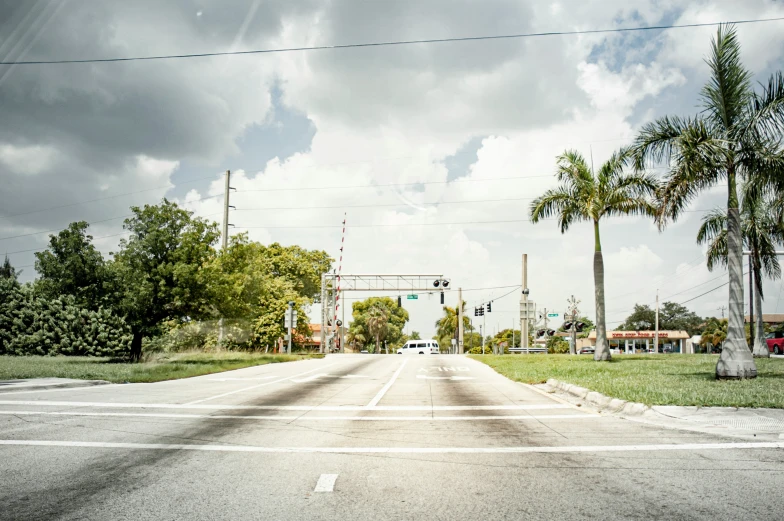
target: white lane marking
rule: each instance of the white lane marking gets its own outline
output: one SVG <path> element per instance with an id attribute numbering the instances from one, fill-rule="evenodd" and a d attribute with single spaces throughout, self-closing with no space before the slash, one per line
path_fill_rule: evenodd
<path id="1" fill-rule="evenodd" d="M 417 375 L 418 379 L 441 380 L 450 380 L 454 381 L 475 379 L 474 377 L 452 376 L 448 376 L 442 377 L 422 375 Z"/>
<path id="2" fill-rule="evenodd" d="M 338 474 L 321 474 L 315 487 L 314 492 L 333 492 L 335 483 L 338 476 Z"/>
<path id="3" fill-rule="evenodd" d="M 324 369 L 328 367 L 331 367 L 338 364 L 331 364 L 324 367 L 321 367 L 314 369 L 288 377 L 248 387 L 202 399 L 189 402 L 185 405 L 192 405 L 201 403 L 215 399 L 220 398 L 242 392 L 258 388 L 264 386 L 282 382 L 289 380 Z"/>
<path id="4" fill-rule="evenodd" d="M 321 373 L 323 374 L 318 374 L 312 375 L 302 379 L 293 379 L 290 381 L 297 383 L 303 383 L 310 382 L 316 380 L 321 377 L 329 377 L 330 375 L 326 373 Z"/>
<path id="5" fill-rule="evenodd" d="M 206 380 L 211 381 L 221 382 L 230 381 L 255 381 L 264 380 L 277 377 L 275 375 L 268 376 L 258 377 L 236 378 L 229 377 L 223 378 L 209 378 Z"/>
<path id="6" fill-rule="evenodd" d="M 0 445 L 11 446 L 18 446 L 137 449 L 148 450 L 182 450 L 228 452 L 263 453 L 351 453 L 358 454 L 377 453 L 400 454 L 498 454 L 541 453 L 581 453 L 669 451 L 726 450 L 753 449 L 784 449 L 784 442 L 744 442 L 632 445 L 584 446 L 529 446 L 507 447 L 271 447 L 232 445 L 161 444 L 40 440 L 0 440 Z"/>
<path id="7" fill-rule="evenodd" d="M 279 420 L 290 421 L 294 420 L 311 421 L 466 421 L 519 420 L 568 419 L 599 419 L 600 415 L 587 413 L 581 414 L 547 415 L 496 415 L 474 416 L 306 416 L 298 415 L 294 416 L 272 415 L 265 416 L 257 415 L 227 415 L 152 413 L 87 412 L 69 411 L 0 411 L 0 415 L 15 416 L 65 416 L 88 417 L 164 418 L 171 419 L 226 419 L 249 420 Z"/>
<path id="8" fill-rule="evenodd" d="M 392 385 L 395 381 L 408 361 L 406 358 L 401 364 L 390 380 L 379 392 L 371 401 L 366 407 L 375 407 Z"/>
<path id="9" fill-rule="evenodd" d="M 295 406 L 208 404 L 133 403 L 94 402 L 66 401 L 23 400 L 0 400 L 0 405 L 14 405 L 64 407 L 125 408 L 176 409 L 192 409 L 196 410 L 211 409 L 242 410 L 280 410 L 303 411 L 408 411 L 473 411 L 518 410 L 541 410 L 575 408 L 568 404 L 495 405 L 460 406 L 325 406 L 293 405 Z"/>

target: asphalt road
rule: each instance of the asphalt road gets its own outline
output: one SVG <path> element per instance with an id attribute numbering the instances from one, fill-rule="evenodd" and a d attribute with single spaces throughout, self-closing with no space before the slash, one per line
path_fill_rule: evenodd
<path id="1" fill-rule="evenodd" d="M 483 364 L 458 356 L 410 356 L 334 355 L 325 359 L 270 365 L 177 381 L 0 394 L 0 519 L 17 520 L 218 520 L 333 519 L 337 520 L 482 519 L 781 519 L 784 513 L 784 442 L 759 442 L 654 427 L 586 411 L 499 376 Z"/>

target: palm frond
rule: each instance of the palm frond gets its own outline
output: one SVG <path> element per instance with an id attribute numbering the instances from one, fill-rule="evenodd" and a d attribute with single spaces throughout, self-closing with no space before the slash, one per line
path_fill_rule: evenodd
<path id="1" fill-rule="evenodd" d="M 761 93 L 754 92 L 746 109 L 747 113 L 747 122 L 742 131 L 744 137 L 749 136 L 755 141 L 761 141 L 770 140 L 780 145 L 782 138 L 782 127 L 784 127 L 784 74 L 780 71 L 770 76 L 767 86 L 763 86 Z"/>
<path id="2" fill-rule="evenodd" d="M 578 152 L 574 150 L 567 150 L 557 158 L 557 171 L 556 176 L 559 182 L 576 185 L 582 185 L 593 181 L 593 177 L 591 170 L 584 157 Z"/>
<path id="3" fill-rule="evenodd" d="M 707 267 L 711 272 L 718 265 L 726 268 L 728 264 L 727 259 L 728 246 L 727 245 L 727 234 L 726 230 L 722 230 L 709 245 L 706 253 Z"/>
<path id="4" fill-rule="evenodd" d="M 695 125 L 697 121 L 690 118 L 682 118 L 675 116 L 666 116 L 644 125 L 630 149 L 630 153 L 636 170 L 641 171 L 648 166 L 656 166 L 664 162 L 669 162 L 675 150 L 679 148 L 679 141 L 687 129 Z"/>
<path id="5" fill-rule="evenodd" d="M 710 80 L 703 88 L 701 93 L 704 112 L 713 123 L 729 131 L 742 122 L 743 113 L 752 96 L 751 85 L 751 73 L 743 67 L 740 56 L 740 45 L 734 25 L 720 25 L 716 36 L 712 42 L 711 55 L 705 60 L 712 72 Z"/>
<path id="6" fill-rule="evenodd" d="M 723 233 L 726 233 L 727 221 L 726 210 L 718 208 L 714 208 L 702 218 L 702 223 L 698 231 L 697 240 L 698 244 L 704 244 L 712 242 Z"/>
<path id="7" fill-rule="evenodd" d="M 541 196 L 537 198 L 531 203 L 530 212 L 531 223 L 537 223 L 540 219 L 552 217 L 557 214 L 560 216 L 567 214 L 574 217 L 579 215 L 579 210 L 577 197 L 577 193 L 564 186 L 561 186 L 547 191 Z M 568 220 L 565 229 L 562 223 L 562 231 L 566 231 L 572 220 Z"/>

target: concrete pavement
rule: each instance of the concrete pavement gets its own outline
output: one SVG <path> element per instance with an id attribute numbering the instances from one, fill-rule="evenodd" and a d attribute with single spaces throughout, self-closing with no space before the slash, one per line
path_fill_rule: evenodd
<path id="1" fill-rule="evenodd" d="M 776 519 L 781 518 L 784 440 L 761 442 L 652 426 L 587 411 L 534 389 L 509 381 L 481 363 L 460 356 L 415 356 L 331 355 L 324 359 L 263 366 L 169 382 L 10 392 L 0 394 L 0 519 L 341 519 L 723 519 L 727 518 Z"/>

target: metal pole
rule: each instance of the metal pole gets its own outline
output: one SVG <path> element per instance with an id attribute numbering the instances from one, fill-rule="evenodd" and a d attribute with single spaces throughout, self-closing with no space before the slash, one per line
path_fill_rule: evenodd
<path id="1" fill-rule="evenodd" d="M 509 347 L 514 348 L 515 346 L 515 337 L 514 320 L 513 318 L 512 329 L 512 345 Z"/>
<path id="2" fill-rule="evenodd" d="M 462 288 L 458 288 L 458 309 L 457 307 L 458 326 L 457 353 L 462 355 L 464 352 L 464 335 L 463 312 Z"/>
<path id="3" fill-rule="evenodd" d="M 231 175 L 230 170 L 227 170 L 225 174 L 224 208 L 223 216 L 222 237 L 222 251 L 225 252 L 228 245 L 229 211 L 230 205 L 230 179 Z M 218 345 L 219 346 L 223 343 L 224 335 L 224 320 L 222 316 L 219 320 Z"/>
<path id="4" fill-rule="evenodd" d="M 572 307 L 573 305 L 571 316 L 572 320 L 571 329 L 571 347 L 570 345 L 571 354 L 577 354 L 576 344 L 577 334 L 576 335 L 577 329 L 576 330 L 577 324 L 577 312 L 576 301 L 573 294 L 572 297 Z"/>
<path id="5" fill-rule="evenodd" d="M 326 315 L 328 307 L 326 300 L 326 279 L 327 281 L 326 273 L 321 275 L 321 320 L 320 343 L 320 353 L 325 353 L 326 333 Z"/>
<path id="6" fill-rule="evenodd" d="M 659 292 L 657 288 L 656 299 L 655 327 L 654 348 L 654 353 L 657 354 L 659 353 Z"/>
<path id="7" fill-rule="evenodd" d="M 753 256 L 749 255 L 749 308 L 750 314 L 749 318 L 750 334 L 751 341 L 753 346 L 755 336 L 754 317 L 754 294 L 755 290 L 754 285 L 754 268 L 752 262 L 752 257 Z"/>
<path id="8" fill-rule="evenodd" d="M 521 329 L 521 347 L 525 348 L 527 353 L 529 348 L 528 341 L 528 328 L 529 324 L 528 317 L 528 308 L 527 273 L 527 254 L 522 254 L 522 283 L 523 293 L 522 297 L 524 305 L 523 308 L 523 315 Z"/>
<path id="9" fill-rule="evenodd" d="M 288 340 L 288 347 L 287 354 L 292 354 L 293 318 L 294 303 L 295 302 L 291 301 L 288 303 L 289 307 L 289 317 Z"/>
<path id="10" fill-rule="evenodd" d="M 485 345 L 485 341 L 483 331 L 483 325 L 480 325 L 480 332 L 481 342 L 482 354 L 484 354 Z"/>
<path id="11" fill-rule="evenodd" d="M 342 294 L 342 313 L 341 326 L 339 326 L 341 342 L 341 353 L 345 353 L 345 331 L 346 327 L 345 316 L 345 294 Z"/>

